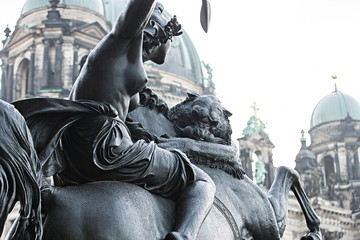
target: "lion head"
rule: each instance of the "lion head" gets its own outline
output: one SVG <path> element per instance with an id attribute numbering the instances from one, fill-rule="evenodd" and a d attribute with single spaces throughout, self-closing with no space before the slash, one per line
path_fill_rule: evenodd
<path id="1" fill-rule="evenodd" d="M 188 92 L 186 100 L 170 109 L 168 115 L 168 119 L 173 122 L 176 132 L 179 137 L 186 137 L 204 141 L 229 145 L 231 144 L 231 138 L 232 130 L 228 119 L 232 114 L 222 106 L 219 100 L 215 96 L 209 95 L 201 96 L 195 93 Z"/>

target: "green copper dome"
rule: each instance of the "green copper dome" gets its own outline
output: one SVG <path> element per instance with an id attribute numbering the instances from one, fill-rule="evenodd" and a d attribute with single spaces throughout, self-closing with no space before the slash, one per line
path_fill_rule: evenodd
<path id="1" fill-rule="evenodd" d="M 120 14 L 125 8 L 127 4 L 128 4 L 130 0 L 104 0 L 105 13 L 105 17 L 111 22 L 114 23 L 117 18 Z"/>
<path id="2" fill-rule="evenodd" d="M 103 0 L 60 0 L 59 4 L 73 5 L 87 8 L 99 13 L 100 14 L 104 15 L 105 12 L 104 7 Z M 46 6 L 50 6 L 49 0 L 27 0 L 24 5 L 21 12 L 21 15 L 24 14 L 29 11 L 34 9 Z"/>
<path id="3" fill-rule="evenodd" d="M 155 65 L 155 67 L 161 70 L 175 74 L 186 78 L 198 84 L 204 85 L 204 78 L 202 70 L 202 66 L 201 61 L 193 44 L 188 34 L 182 29 L 183 33 L 182 35 L 173 39 L 172 48 L 169 52 L 167 57 L 165 63 L 161 65 Z M 105 16 L 110 22 L 114 23 L 116 19 L 123 11 L 130 0 L 104 0 L 105 12 Z M 170 19 L 173 16 L 165 11 L 164 13 L 166 17 Z M 181 19 L 179 19 L 180 25 L 181 23 Z M 164 6 L 166 11 L 166 4 L 165 6 Z"/>
<path id="4" fill-rule="evenodd" d="M 325 97 L 318 103 L 313 111 L 311 119 L 310 128 L 312 128 L 321 124 L 333 121 L 343 120 L 349 115 L 352 119 L 356 120 L 360 120 L 360 106 L 359 102 L 352 97 L 337 90 Z"/>

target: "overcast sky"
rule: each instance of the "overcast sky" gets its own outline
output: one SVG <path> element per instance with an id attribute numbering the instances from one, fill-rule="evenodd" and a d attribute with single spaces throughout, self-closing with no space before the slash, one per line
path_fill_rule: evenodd
<path id="1" fill-rule="evenodd" d="M 260 109 L 257 114 L 267 127 L 266 131 L 275 146 L 273 158 L 276 166 L 283 165 L 295 167 L 295 157 L 300 148 L 300 130 L 309 131 L 311 114 L 317 103 L 324 97 L 334 91 L 334 83 L 331 77 L 334 73 L 338 75 L 337 83 L 338 89 L 360 101 L 360 0 L 233 0 L 211 1 L 212 13 L 209 33 L 205 35 L 200 26 L 200 12 L 201 0 L 161 0 L 165 8 L 169 13 L 177 15 L 179 21 L 190 36 L 196 46 L 200 58 L 213 68 L 213 79 L 218 97 L 225 107 L 233 113 L 231 120 L 234 141 L 242 136 L 242 131 L 253 112 L 250 107 L 255 100 Z M 0 30 L 5 29 L 7 23 L 12 31 L 20 13 L 24 0 L 3 1 L 0 10 Z M 307 135 L 307 143 L 310 144 L 310 139 Z M 4 35 L 0 34 L 1 41 Z"/>

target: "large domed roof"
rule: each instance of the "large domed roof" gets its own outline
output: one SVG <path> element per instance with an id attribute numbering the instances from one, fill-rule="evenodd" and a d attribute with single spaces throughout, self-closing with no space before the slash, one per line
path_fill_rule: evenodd
<path id="1" fill-rule="evenodd" d="M 92 1 L 86 0 L 60 0 L 59 4 L 73 5 L 87 8 L 97 12 L 103 15 L 105 14 L 104 5 L 103 0 L 90 0 Z M 23 6 L 21 14 L 23 14 L 30 11 L 31 10 L 42 7 L 46 6 L 50 6 L 49 0 L 27 0 Z"/>
<path id="2" fill-rule="evenodd" d="M 198 84 L 204 85 L 202 67 L 201 61 L 193 44 L 189 36 L 184 32 L 181 36 L 174 38 L 171 51 L 169 53 L 164 64 L 155 66 L 155 67 L 164 71 L 172 73 L 190 80 Z M 116 19 L 121 13 L 123 11 L 130 0 L 60 0 L 59 4 L 72 5 L 88 8 L 101 14 L 107 18 L 112 23 L 114 23 Z M 34 9 L 46 6 L 50 6 L 49 0 L 27 0 L 24 5 L 21 14 L 24 14 Z M 169 18 L 172 15 L 166 13 Z M 181 20 L 179 20 L 180 24 Z"/>
<path id="3" fill-rule="evenodd" d="M 128 4 L 130 0 L 104 0 L 105 13 L 105 17 L 111 22 L 114 23 L 117 18 L 125 8 L 127 4 Z"/>
<path id="4" fill-rule="evenodd" d="M 310 128 L 312 128 L 321 124 L 333 121 L 343 120 L 349 115 L 352 119 L 356 120 L 360 120 L 360 106 L 359 102 L 352 97 L 339 91 L 335 90 L 334 92 L 325 97 L 318 103 L 313 111 L 311 119 Z"/>
<path id="5" fill-rule="evenodd" d="M 160 65 L 156 65 L 156 68 L 168 72 L 181 76 L 194 82 L 203 85 L 203 78 L 202 67 L 200 59 L 194 46 L 189 36 L 184 29 L 182 29 L 183 33 L 181 36 L 173 38 L 172 47 L 167 56 L 164 64 Z M 104 0 L 105 12 L 105 16 L 110 22 L 114 23 L 116 19 L 122 12 L 125 8 L 129 1 L 130 0 Z M 164 11 L 165 16 L 170 19 L 173 16 Z M 179 20 L 179 21 L 181 25 L 181 20 Z M 166 5 L 165 8 L 166 11 Z"/>

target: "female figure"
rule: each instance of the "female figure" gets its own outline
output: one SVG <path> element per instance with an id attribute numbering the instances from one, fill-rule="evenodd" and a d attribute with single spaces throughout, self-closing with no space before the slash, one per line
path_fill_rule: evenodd
<path id="1" fill-rule="evenodd" d="M 168 234 L 165 239 L 195 239 L 200 228 L 212 205 L 215 191 L 214 184 L 208 175 L 190 163 L 184 154 L 176 150 L 170 151 L 160 148 L 153 142 L 147 143 L 142 140 L 133 142 L 131 135 L 124 123 L 130 108 L 138 99 L 137 95 L 144 87 L 147 81 L 147 77 L 142 61 L 151 60 L 159 64 L 163 63 L 170 47 L 172 35 L 177 35 L 180 27 L 174 19 L 168 23 L 162 14 L 163 8 L 161 4 L 155 4 L 153 0 L 132 0 L 125 11 L 117 20 L 111 32 L 92 51 L 83 67 L 70 95 L 70 99 L 79 102 L 93 109 L 97 114 L 79 119 L 73 123 L 66 131 L 62 139 L 62 147 L 67 168 L 58 175 L 61 185 L 74 185 L 94 181 L 115 180 L 129 182 L 139 185 L 152 192 L 168 198 L 174 199 L 177 203 L 177 215 L 174 231 Z M 147 33 L 156 40 L 152 43 L 146 42 L 147 49 L 143 51 L 144 28 Z"/>

